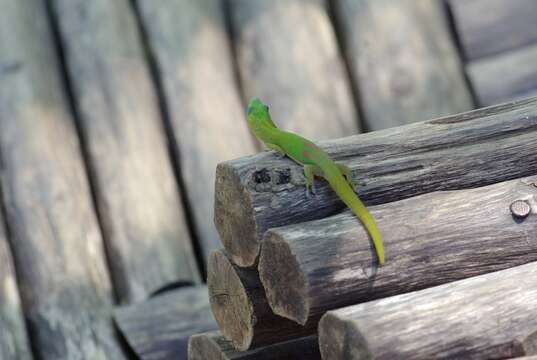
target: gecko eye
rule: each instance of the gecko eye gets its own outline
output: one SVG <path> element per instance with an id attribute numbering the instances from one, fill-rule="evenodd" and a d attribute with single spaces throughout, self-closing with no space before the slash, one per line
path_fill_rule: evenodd
<path id="1" fill-rule="evenodd" d="M 266 105 L 264 105 L 265 110 L 268 112 L 269 111 L 269 107 Z"/>

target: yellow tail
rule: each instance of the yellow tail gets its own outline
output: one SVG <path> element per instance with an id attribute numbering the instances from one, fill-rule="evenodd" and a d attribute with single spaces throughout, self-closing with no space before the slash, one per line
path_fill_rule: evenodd
<path id="1" fill-rule="evenodd" d="M 384 265 L 385 259 L 384 248 L 381 235 L 375 220 L 354 191 L 341 174 L 338 174 L 334 176 L 328 176 L 327 179 L 330 185 L 340 198 L 353 212 L 360 220 L 368 232 L 373 242 L 378 258 L 380 265 Z"/>

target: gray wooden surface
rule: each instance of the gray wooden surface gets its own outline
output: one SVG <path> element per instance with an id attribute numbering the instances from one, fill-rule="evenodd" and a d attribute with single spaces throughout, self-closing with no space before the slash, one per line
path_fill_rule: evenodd
<path id="1" fill-rule="evenodd" d="M 415 290 L 511 267 L 537 260 L 537 246 L 532 232 L 537 226 L 537 176 L 533 176 L 473 189 L 429 193 L 396 202 L 370 207 L 382 235 L 386 254 L 386 264 L 379 268 L 369 236 L 359 221 L 350 211 L 329 218 L 268 230 L 264 239 L 259 262 L 259 273 L 269 304 L 276 314 L 304 323 L 317 320 L 327 310 Z M 509 206 L 516 200 L 526 200 L 533 212 L 521 221 L 513 217 Z"/>
<path id="2" fill-rule="evenodd" d="M 162 84 L 163 96 L 173 135 L 172 144 L 178 164 L 184 188 L 200 244 L 206 259 L 212 249 L 220 247 L 218 236 L 213 223 L 215 166 L 219 162 L 255 152 L 254 142 L 248 130 L 243 109 L 235 82 L 230 46 L 224 26 L 222 3 L 218 0 L 186 0 L 166 1 L 136 0 L 141 15 L 143 27 L 147 33 L 149 50 L 155 61 L 158 80 Z"/>
<path id="3" fill-rule="evenodd" d="M 333 27 L 328 17 L 325 0 L 229 0 L 232 30 L 242 88 L 246 101 L 255 95 L 270 106 L 273 118 L 277 125 L 286 130 L 297 132 L 310 139 L 329 139 L 357 133 L 359 128 L 357 115 L 352 98 L 349 80 L 343 66 Z"/>
<path id="4" fill-rule="evenodd" d="M 479 106 L 486 106 L 521 98 L 537 95 L 537 44 L 521 48 L 502 54 L 470 62 L 467 66 L 467 71 L 469 78 L 472 83 Z"/>
<path id="5" fill-rule="evenodd" d="M 0 161 L 2 165 L 0 175 L 11 239 L 12 249 L 25 313 L 37 359 L 119 359 L 123 357 L 113 330 L 111 315 L 113 295 L 105 259 L 102 238 L 95 214 L 73 119 L 69 111 L 43 2 L 36 0 L 0 0 L 0 63 L 10 71 L 3 71 L 0 83 Z"/>
<path id="6" fill-rule="evenodd" d="M 275 359 L 282 360 L 311 360 L 320 359 L 319 347 L 316 336 L 311 336 L 292 340 L 246 351 L 238 351 L 234 349 L 231 342 L 227 340 L 218 332 L 210 332 L 191 336 L 189 343 L 189 360 L 271 360 Z"/>
<path id="7" fill-rule="evenodd" d="M 323 359 L 397 359 L 401 358 L 424 359 L 496 359 L 537 354 L 537 323 L 534 316 L 537 311 L 537 262 L 424 290 L 345 308 L 327 313 L 321 321 L 319 328 L 319 341 Z"/>
<path id="8" fill-rule="evenodd" d="M 59 23 L 76 106 L 90 161 L 99 212 L 110 257 L 112 276 L 121 301 L 128 302 L 144 300 L 153 290 L 179 279 L 199 281 L 199 276 L 177 184 L 172 169 L 154 87 L 150 78 L 133 12 L 127 0 L 100 0 L 96 1 L 74 0 L 52 0 L 56 19 Z"/>
<path id="9" fill-rule="evenodd" d="M 368 205 L 394 201 L 432 191 L 475 187 L 537 173 L 537 159 L 534 155 L 537 151 L 537 99 L 483 109 L 448 117 L 321 143 L 320 144 L 335 160 L 351 167 L 354 188 Z M 254 263 L 259 250 L 259 242 L 264 232 L 270 228 L 326 217 L 342 209 L 343 205 L 323 180 L 316 180 L 316 196 L 308 198 L 305 191 L 303 169 L 287 158 L 281 159 L 273 153 L 265 153 L 238 159 L 220 164 L 217 169 L 215 208 L 217 225 L 224 245 L 235 263 L 244 267 Z"/>
<path id="10" fill-rule="evenodd" d="M 25 324 L 13 262 L 4 226 L 4 219 L 0 211 L 0 359 L 7 360 L 30 360 L 33 358 Z"/>
<path id="11" fill-rule="evenodd" d="M 508 52 L 532 43 L 537 43 L 537 23 L 535 19 L 537 15 L 537 3 L 533 0 L 447 0 L 453 15 L 454 23 L 465 57 L 470 60 L 493 55 L 504 52 Z"/>
<path id="12" fill-rule="evenodd" d="M 442 2 L 434 0 L 332 0 L 337 22 L 341 29 L 343 44 L 350 66 L 351 74 L 359 90 L 360 103 L 366 130 L 377 130 L 469 110 L 473 108 L 471 96 L 464 78 L 459 56 L 453 42 Z"/>
<path id="13" fill-rule="evenodd" d="M 314 326 L 303 327 L 289 320 L 279 317 L 273 313 L 268 304 L 256 268 L 241 268 L 232 263 L 222 250 L 212 252 L 208 262 L 208 279 L 209 295 L 212 311 L 222 334 L 226 339 L 230 340 L 236 349 L 242 351 L 298 337 L 315 331 Z"/>
<path id="14" fill-rule="evenodd" d="M 118 308 L 115 312 L 115 321 L 121 333 L 129 345 L 141 360 L 174 360 L 187 358 L 187 350 L 189 337 L 194 334 L 214 330 L 218 328 L 211 314 L 206 286 L 196 286 L 194 287 L 185 287 L 157 295 L 144 302 Z"/>

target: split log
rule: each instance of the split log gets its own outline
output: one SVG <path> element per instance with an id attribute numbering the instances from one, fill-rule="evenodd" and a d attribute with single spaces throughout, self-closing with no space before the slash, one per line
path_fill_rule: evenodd
<path id="1" fill-rule="evenodd" d="M 277 125 L 286 130 L 297 132 L 311 139 L 324 139 L 335 138 L 359 132 L 358 118 L 353 101 L 349 79 L 347 78 L 333 28 L 328 16 L 324 0 L 229 0 L 230 18 L 238 65 L 238 70 L 244 95 L 249 98 L 255 95 L 269 105 L 272 116 Z"/>
<path id="2" fill-rule="evenodd" d="M 9 360 L 29 360 L 33 358 L 31 351 L 24 319 L 13 263 L 4 227 L 4 219 L 0 211 L 0 325 L 0 359 Z"/>
<path id="3" fill-rule="evenodd" d="M 433 191 L 475 187 L 537 173 L 537 141 L 537 98 L 510 104 L 506 104 L 448 117 L 341 139 L 320 144 L 334 159 L 350 167 L 355 190 L 368 205 L 390 202 Z M 252 266 L 257 258 L 261 237 L 270 228 L 322 218 L 333 214 L 342 209 L 343 205 L 323 180 L 316 181 L 317 196 L 308 198 L 305 191 L 303 169 L 290 160 L 279 158 L 272 153 L 264 153 L 219 164 L 217 174 L 215 206 L 216 212 L 215 221 L 225 247 L 234 262 L 241 266 Z"/>
<path id="4" fill-rule="evenodd" d="M 88 159 L 95 186 L 95 193 L 107 247 L 110 253 L 109 262 L 114 283 L 121 301 L 127 303 L 143 300 L 156 289 L 178 279 L 194 281 L 200 280 L 183 208 L 170 160 L 156 96 L 145 59 L 131 6 L 127 0 L 51 0 L 59 26 L 79 120 L 87 147 Z"/>
<path id="5" fill-rule="evenodd" d="M 467 72 L 480 106 L 485 106 L 495 104 L 525 97 L 537 96 L 537 68 L 535 65 L 537 62 L 537 45 L 533 45 L 493 57 L 486 58 L 471 62 L 467 66 Z"/>
<path id="6" fill-rule="evenodd" d="M 182 288 L 158 295 L 142 303 L 127 306 L 116 309 L 115 314 L 115 321 L 120 331 L 127 342 L 141 360 L 150 360 L 183 359 L 187 358 L 188 339 L 194 334 L 207 331 L 216 330 L 217 326 L 211 314 L 206 286 L 195 286 Z"/>
<path id="7" fill-rule="evenodd" d="M 0 0 L 0 95 L 0 177 L 13 254 L 24 312 L 32 339 L 32 348 L 37 359 L 124 359 L 111 320 L 113 294 L 105 259 L 103 242 L 93 205 L 76 131 L 67 104 L 44 2 L 40 0 Z"/>
<path id="8" fill-rule="evenodd" d="M 474 107 L 470 92 L 464 78 L 464 72 L 455 46 L 452 39 L 444 7 L 442 1 L 420 0 L 333 0 L 335 19 L 340 28 L 341 36 L 351 74 L 359 90 L 360 101 L 365 127 L 369 130 L 377 130 L 470 110 Z"/>
<path id="9" fill-rule="evenodd" d="M 224 251 L 218 250 L 213 252 L 209 258 L 208 267 L 208 279 L 209 295 L 212 311 L 221 332 L 226 339 L 230 340 L 235 348 L 241 352 L 249 349 L 279 342 L 309 334 L 315 331 L 316 324 L 303 326 L 299 325 L 294 322 L 276 315 L 271 310 L 266 299 L 265 294 L 256 269 L 252 268 L 241 268 L 231 263 Z"/>
<path id="10" fill-rule="evenodd" d="M 327 310 L 406 292 L 503 269 L 537 260 L 537 246 L 533 232 L 537 225 L 537 175 L 474 189 L 445 192 L 436 192 L 370 208 L 382 234 L 386 253 L 386 265 L 378 268 L 369 236 L 354 215 L 348 211 L 330 218 L 269 230 L 264 239 L 259 262 L 259 273 L 270 305 L 275 313 L 302 324 L 318 320 Z M 521 221 L 511 213 L 510 205 L 518 199 L 532 213 Z"/>
<path id="11" fill-rule="evenodd" d="M 149 49 L 153 57 L 157 83 L 161 84 L 161 98 L 165 105 L 168 124 L 172 135 L 171 143 L 187 200 L 189 204 L 195 231 L 206 260 L 211 251 L 220 247 L 219 237 L 213 222 L 214 206 L 215 167 L 220 162 L 255 152 L 255 144 L 247 126 L 235 78 L 231 49 L 224 24 L 221 0 L 195 0 L 153 1 L 137 0 L 137 4 Z"/>
<path id="12" fill-rule="evenodd" d="M 401 358 L 424 359 L 494 359 L 537 354 L 537 324 L 534 319 L 537 309 L 537 262 L 432 288 L 332 311 L 324 315 L 319 325 L 319 342 L 323 359 L 397 359 Z"/>
<path id="13" fill-rule="evenodd" d="M 449 4 L 463 52 L 467 60 L 472 60 L 505 52 L 537 42 L 537 24 L 535 20 L 537 16 L 537 3 L 533 0 L 449 0 Z"/>
<path id="14" fill-rule="evenodd" d="M 189 360 L 271 360 L 275 359 L 282 360 L 311 360 L 320 359 L 319 347 L 316 336 L 312 336 L 290 340 L 282 343 L 278 343 L 255 349 L 242 352 L 235 349 L 230 341 L 226 340 L 219 332 L 211 332 L 192 336 L 189 342 Z"/>

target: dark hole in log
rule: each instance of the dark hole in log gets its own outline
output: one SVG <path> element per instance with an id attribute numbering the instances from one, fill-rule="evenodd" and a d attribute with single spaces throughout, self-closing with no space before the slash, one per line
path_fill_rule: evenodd
<path id="1" fill-rule="evenodd" d="M 276 169 L 275 171 L 278 176 L 275 177 L 275 184 L 278 185 L 286 184 L 290 182 L 291 178 L 291 173 L 290 169 L 286 168 L 288 169 Z"/>
<path id="2" fill-rule="evenodd" d="M 271 178 L 268 170 L 266 168 L 254 172 L 253 175 L 253 179 L 255 183 L 267 183 L 271 181 Z"/>

